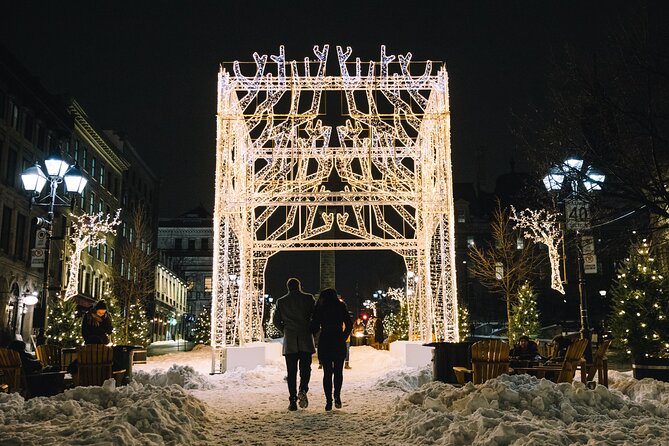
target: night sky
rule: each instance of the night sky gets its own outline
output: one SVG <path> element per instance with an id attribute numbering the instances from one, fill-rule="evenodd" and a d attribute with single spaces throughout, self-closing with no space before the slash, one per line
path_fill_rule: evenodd
<path id="1" fill-rule="evenodd" d="M 567 43 L 593 52 L 605 42 L 606 37 L 639 8 L 637 2 L 621 1 L 407 1 L 304 1 L 58 1 L 0 1 L 0 40 L 51 92 L 76 98 L 99 128 L 122 130 L 162 180 L 160 210 L 162 216 L 176 216 L 202 203 L 210 210 L 213 206 L 216 82 L 219 63 L 235 60 L 252 61 L 252 53 L 277 54 L 279 44 L 285 45 L 287 60 L 313 57 L 312 45 L 330 43 L 328 74 L 338 74 L 335 45 L 352 46 L 354 57 L 378 60 L 382 43 L 390 54 L 412 52 L 415 60 L 431 59 L 445 62 L 450 76 L 453 163 L 456 182 L 482 180 L 485 188 L 492 189 L 496 175 L 509 171 L 510 157 L 515 156 L 517 170 L 528 170 L 511 132 L 512 110 L 520 114 L 531 104 L 542 106 L 550 57 Z M 648 2 L 653 18 L 666 20 L 666 8 L 657 13 L 658 2 Z M 380 270 L 377 285 L 386 285 L 395 280 Z M 316 292 L 317 282 L 307 277 L 307 288 Z M 338 255 L 338 265 L 351 263 Z"/>

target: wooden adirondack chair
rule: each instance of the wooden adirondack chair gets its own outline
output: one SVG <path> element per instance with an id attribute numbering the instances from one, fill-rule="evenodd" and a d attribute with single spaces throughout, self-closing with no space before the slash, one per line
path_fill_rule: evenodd
<path id="1" fill-rule="evenodd" d="M 37 358 L 41 363 L 43 367 L 53 366 L 58 368 L 58 370 L 63 370 L 62 357 L 62 349 L 60 346 L 52 345 L 38 345 L 35 351 Z"/>
<path id="2" fill-rule="evenodd" d="M 0 348 L 0 383 L 8 385 L 8 392 L 22 392 L 24 389 L 24 378 L 22 368 L 21 359 L 19 353 L 13 350 L 4 348 Z"/>
<path id="3" fill-rule="evenodd" d="M 577 369 L 583 360 L 584 353 L 588 343 L 588 339 L 578 339 L 571 344 L 568 348 L 561 368 L 556 376 L 555 381 L 557 383 L 567 382 L 571 383 L 573 380 Z"/>
<path id="4" fill-rule="evenodd" d="M 598 382 L 608 388 L 608 363 L 606 354 L 611 343 L 611 340 L 606 340 L 597 349 L 593 358 L 593 362 L 590 364 L 581 364 L 581 380 L 585 383 L 592 381 L 596 373 L 598 377 Z"/>
<path id="5" fill-rule="evenodd" d="M 500 340 L 485 340 L 474 343 L 471 347 L 472 368 L 468 369 L 461 367 L 452 367 L 455 373 L 459 383 L 464 383 L 464 378 L 465 374 L 471 373 L 473 384 L 480 384 L 488 380 L 509 372 L 509 355 L 510 349 L 509 344 Z"/>
<path id="6" fill-rule="evenodd" d="M 74 382 L 76 386 L 100 386 L 108 379 L 114 377 L 119 385 L 119 382 L 126 370 L 120 370 L 112 372 L 113 352 L 112 347 L 100 344 L 92 344 L 83 346 L 78 349 L 78 363 L 77 372 L 74 377 Z"/>

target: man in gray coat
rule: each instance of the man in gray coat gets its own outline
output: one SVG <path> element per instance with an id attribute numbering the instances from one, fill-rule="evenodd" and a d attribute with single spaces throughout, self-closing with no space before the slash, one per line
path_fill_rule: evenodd
<path id="1" fill-rule="evenodd" d="M 287 371 L 287 379 L 289 394 L 289 411 L 297 410 L 298 399 L 300 407 L 304 408 L 308 406 L 307 392 L 311 373 L 311 365 L 312 355 L 315 351 L 314 339 L 310 329 L 310 325 L 315 304 L 313 296 L 302 291 L 300 281 L 294 277 L 287 280 L 288 293 L 276 301 L 276 307 L 273 318 L 273 325 L 284 335 L 283 348 L 283 354 L 285 358 Z M 300 374 L 299 394 L 297 390 L 297 377 L 298 363 Z"/>

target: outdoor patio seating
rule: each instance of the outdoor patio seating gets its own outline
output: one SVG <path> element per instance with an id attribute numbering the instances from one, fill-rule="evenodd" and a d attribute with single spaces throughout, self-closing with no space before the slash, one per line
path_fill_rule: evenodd
<path id="1" fill-rule="evenodd" d="M 468 369 L 464 367 L 452 367 L 459 383 L 464 384 L 466 374 L 471 374 L 473 384 L 481 384 L 488 380 L 509 372 L 509 354 L 510 348 L 508 343 L 500 340 L 484 340 L 472 344 L 471 348 L 472 368 Z"/>
<path id="2" fill-rule="evenodd" d="M 125 369 L 112 371 L 113 355 L 113 351 L 112 347 L 100 344 L 91 344 L 83 346 L 78 349 L 78 359 L 77 372 L 74 376 L 74 382 L 76 386 L 101 386 L 105 380 L 114 377 L 119 385 L 126 371 Z"/>

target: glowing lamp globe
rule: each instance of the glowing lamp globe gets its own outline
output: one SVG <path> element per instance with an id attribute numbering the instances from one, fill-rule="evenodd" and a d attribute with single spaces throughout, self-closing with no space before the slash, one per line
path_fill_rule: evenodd
<path id="1" fill-rule="evenodd" d="M 37 163 L 35 166 L 28 168 L 21 174 L 21 178 L 23 185 L 25 191 L 30 192 L 37 195 L 40 194 L 46 184 L 47 178 Z"/>
<path id="2" fill-rule="evenodd" d="M 54 155 L 45 160 L 45 165 L 47 170 L 47 174 L 51 177 L 57 177 L 62 178 L 68 170 L 70 166 L 67 162 Z"/>
<path id="3" fill-rule="evenodd" d="M 67 192 L 81 194 L 87 184 L 87 180 L 82 174 L 76 165 L 70 167 L 67 171 L 64 176 L 65 187 Z"/>

